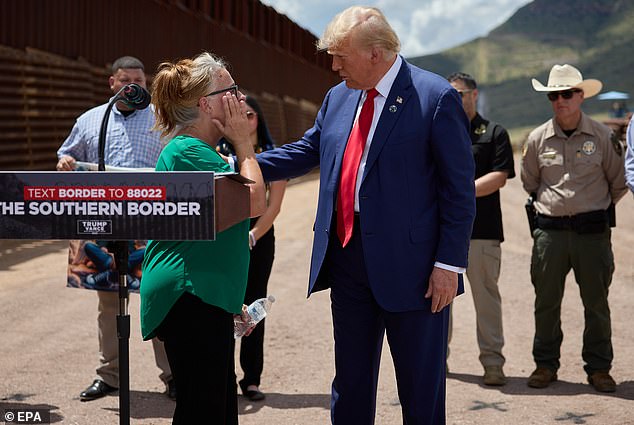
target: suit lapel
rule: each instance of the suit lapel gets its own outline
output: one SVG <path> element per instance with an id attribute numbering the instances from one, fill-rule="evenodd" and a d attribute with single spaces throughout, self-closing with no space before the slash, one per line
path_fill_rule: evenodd
<path id="1" fill-rule="evenodd" d="M 340 173 L 342 161 L 345 150 L 350 133 L 351 132 L 359 102 L 362 94 L 362 90 L 349 90 L 342 101 L 342 104 L 336 119 L 340 124 L 335 127 L 339 130 L 336 136 L 336 149 L 335 164 L 334 171 L 336 169 L 335 182 L 338 182 L 338 174 Z"/>
<path id="2" fill-rule="evenodd" d="M 367 158 L 363 178 L 364 179 L 378 157 L 401 114 L 406 107 L 408 100 L 412 94 L 412 86 L 410 72 L 407 64 L 404 59 L 398 74 L 393 84 L 382 111 L 373 136 L 369 152 Z"/>

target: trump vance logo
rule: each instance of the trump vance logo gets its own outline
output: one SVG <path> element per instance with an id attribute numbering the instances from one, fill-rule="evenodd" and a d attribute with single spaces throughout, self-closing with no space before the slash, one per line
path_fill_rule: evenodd
<path id="1" fill-rule="evenodd" d="M 93 235 L 98 234 L 112 234 L 112 220 L 77 220 L 77 234 L 89 234 Z"/>

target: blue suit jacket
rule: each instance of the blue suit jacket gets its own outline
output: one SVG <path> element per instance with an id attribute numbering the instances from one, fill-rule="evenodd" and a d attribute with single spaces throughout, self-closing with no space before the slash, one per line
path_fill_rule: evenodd
<path id="1" fill-rule="evenodd" d="M 458 94 L 444 78 L 404 62 L 388 96 L 372 140 L 359 193 L 361 234 L 369 283 L 377 302 L 388 311 L 407 311 L 430 308 L 430 300 L 424 298 L 434 261 L 466 268 L 471 229 L 475 212 L 474 165 L 468 129 L 469 123 Z M 258 161 L 266 181 L 297 177 L 320 165 L 320 183 L 308 293 L 329 287 L 323 268 L 330 234 L 337 231 L 330 227 L 335 208 L 342 158 L 362 92 L 350 89 L 342 82 L 327 93 L 313 127 L 298 141 L 258 155 Z"/>

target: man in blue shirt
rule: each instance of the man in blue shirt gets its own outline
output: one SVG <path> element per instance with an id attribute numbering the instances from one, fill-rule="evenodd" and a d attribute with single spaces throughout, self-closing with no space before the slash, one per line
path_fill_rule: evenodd
<path id="1" fill-rule="evenodd" d="M 162 147 L 159 132 L 152 130 L 155 120 L 153 111 L 150 107 L 140 110 L 131 109 L 119 101 L 110 112 L 104 157 L 106 165 L 135 168 L 154 168 Z M 88 401 L 100 398 L 117 390 L 119 381 L 118 344 L 116 325 L 116 316 L 118 312 L 118 293 L 109 291 L 97 291 L 99 300 L 98 309 L 98 317 L 100 364 L 96 370 L 97 376 L 93 383 L 80 394 L 80 401 Z M 57 152 L 59 160 L 56 167 L 58 171 L 70 171 L 75 169 L 77 161 L 98 163 L 98 145 L 101 122 L 104 116 L 108 103 L 89 109 L 78 118 L 69 135 Z M 132 56 L 124 56 L 114 62 L 109 80 L 110 88 L 114 94 L 127 84 L 134 83 L 146 88 L 146 78 L 142 62 Z M 175 399 L 175 387 L 172 379 L 172 375 L 162 342 L 152 339 L 157 366 L 161 369 L 160 379 L 166 384 L 169 397 Z"/>

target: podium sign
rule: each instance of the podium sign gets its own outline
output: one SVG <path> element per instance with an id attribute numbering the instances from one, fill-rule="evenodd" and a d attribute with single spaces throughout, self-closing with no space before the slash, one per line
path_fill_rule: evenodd
<path id="1" fill-rule="evenodd" d="M 220 231 L 248 217 L 248 188 L 243 185 L 245 179 L 236 175 L 220 176 L 210 172 L 0 172 L 0 239 L 65 239 L 120 240 L 150 239 L 161 240 L 215 240 L 215 231 Z M 228 200 L 219 205 L 215 190 Z"/>

